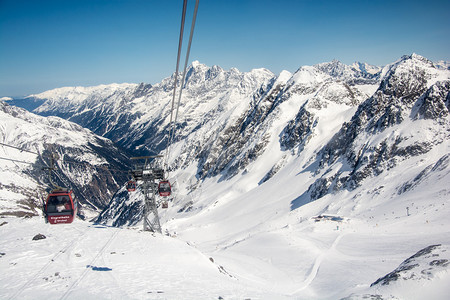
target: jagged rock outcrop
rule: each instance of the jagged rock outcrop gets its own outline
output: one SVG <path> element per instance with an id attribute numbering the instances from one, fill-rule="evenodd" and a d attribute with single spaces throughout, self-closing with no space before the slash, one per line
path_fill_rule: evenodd
<path id="1" fill-rule="evenodd" d="M 399 281 L 408 281 L 410 280 L 415 281 L 430 280 L 435 276 L 443 272 L 448 272 L 450 269 L 450 257 L 448 253 L 448 247 L 440 244 L 435 245 L 431 245 L 422 249 L 401 263 L 398 268 L 386 275 L 378 279 L 370 285 L 372 286 L 399 284 Z"/>
<path id="2" fill-rule="evenodd" d="M 295 146 L 300 145 L 304 146 L 307 142 L 308 138 L 311 137 L 314 128 L 316 124 L 317 120 L 314 119 L 314 115 L 305 108 L 308 102 L 301 107 L 294 120 L 289 121 L 287 125 L 283 130 L 280 136 L 280 145 L 283 150 L 289 150 L 294 148 Z M 301 151 L 301 149 L 298 150 Z"/>
<path id="3" fill-rule="evenodd" d="M 449 115 L 450 103 L 450 81 L 440 81 L 430 87 L 424 94 L 422 99 L 417 104 L 418 108 L 417 113 L 412 117 L 418 118 L 431 119 L 435 119 L 440 120 L 444 119 Z"/>
<path id="4" fill-rule="evenodd" d="M 357 293 L 341 299 L 342 300 L 372 299 L 376 300 L 391 299 L 402 299 L 411 297 L 420 299 L 430 294 L 435 295 L 436 289 L 439 291 L 439 286 L 446 286 L 447 275 L 450 269 L 450 265 L 449 246 L 442 244 L 433 244 L 422 249 L 403 261 L 395 270 L 379 278 L 371 284 L 365 293 Z M 446 296 L 445 289 L 440 289 L 443 293 L 437 298 Z"/>
<path id="5" fill-rule="evenodd" d="M 95 220 L 95 222 L 102 224 L 110 223 L 113 226 L 131 226 L 135 225 L 142 220 L 143 216 L 143 196 L 140 189 L 138 189 L 134 192 L 129 192 L 123 187 L 115 193 L 112 198 L 108 206 L 99 214 Z"/>
<path id="6" fill-rule="evenodd" d="M 380 86 L 374 95 L 359 105 L 358 109 L 350 121 L 343 124 L 341 129 L 319 153 L 318 158 L 320 170 L 333 167 L 338 160 L 344 161 L 344 165 L 330 173 L 326 172 L 308 189 L 313 200 L 326 194 L 344 188 L 353 189 L 360 185 L 365 178 L 378 175 L 390 169 L 409 157 L 425 154 L 435 146 L 450 138 L 447 133 L 449 124 L 447 102 L 449 96 L 448 83 L 449 73 L 435 68 L 432 62 L 420 56 L 414 54 L 410 56 L 405 56 L 397 62 L 383 69 L 384 74 Z M 414 121 L 421 117 L 427 119 L 436 120 L 438 128 L 420 128 L 430 132 L 426 140 L 413 140 L 409 134 L 404 134 L 392 128 L 396 126 L 414 126 Z M 438 126 L 443 126 L 441 131 Z"/>

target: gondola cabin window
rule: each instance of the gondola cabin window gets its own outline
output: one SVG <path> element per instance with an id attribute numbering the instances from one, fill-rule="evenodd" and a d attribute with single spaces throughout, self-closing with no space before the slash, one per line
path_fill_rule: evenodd
<path id="1" fill-rule="evenodd" d="M 160 196 L 166 197 L 171 195 L 171 186 L 169 181 L 161 181 L 158 186 L 158 189 Z"/>
<path id="2" fill-rule="evenodd" d="M 57 196 L 50 196 L 48 202 L 47 211 L 48 213 L 61 212 L 70 212 L 72 211 L 72 207 L 70 199 L 68 195 L 59 195 Z"/>

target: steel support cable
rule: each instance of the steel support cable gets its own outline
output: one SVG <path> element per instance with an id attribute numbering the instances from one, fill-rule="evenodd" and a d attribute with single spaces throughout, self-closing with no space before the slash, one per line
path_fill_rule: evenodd
<path id="1" fill-rule="evenodd" d="M 184 68 L 181 82 L 180 87 L 179 95 L 176 110 L 175 117 L 172 128 L 172 131 L 170 135 L 171 140 L 170 138 L 169 144 L 167 148 L 166 166 L 166 170 L 168 170 L 168 161 L 170 153 L 170 149 L 174 135 L 175 135 L 176 125 L 182 94 L 183 87 L 185 79 L 188 61 L 189 61 L 190 51 L 191 46 L 195 27 L 197 12 L 198 10 L 199 0 L 196 0 L 192 21 L 189 39 L 186 55 L 185 60 Z M 175 95 L 175 91 L 174 89 L 174 93 Z"/>
<path id="2" fill-rule="evenodd" d="M 31 153 L 37 155 L 39 155 L 39 153 L 34 152 L 27 150 L 14 146 L 2 143 L 0 143 L 0 145 L 16 149 L 22 152 L 26 152 Z"/>
<path id="3" fill-rule="evenodd" d="M 18 160 L 8 158 L 0 157 L 0 160 L 7 160 L 13 162 L 20 163 L 29 164 L 33 164 L 35 163 L 29 162 Z"/>
<path id="4" fill-rule="evenodd" d="M 39 155 L 39 153 L 34 152 L 27 150 L 14 146 L 2 143 L 0 143 L 1 146 L 3 146 L 15 149 L 20 151 L 21 152 L 27 152 L 32 154 Z M 12 159 L 8 158 L 0 157 L 1 160 L 7 160 L 18 163 L 31 164 L 35 164 L 31 162 L 28 162 L 20 160 Z"/>
<path id="5" fill-rule="evenodd" d="M 168 147 L 166 148 L 165 169 L 167 169 L 168 161 L 169 150 L 168 150 L 170 146 L 172 138 L 171 136 L 173 123 L 173 114 L 175 102 L 178 77 L 179 64 L 181 55 L 182 43 L 184 32 L 185 16 L 186 14 L 187 0 L 183 0 L 183 5 L 181 23 L 179 39 L 178 51 L 177 56 L 176 69 L 174 78 L 173 91 L 173 95 L 172 99 L 171 106 L 168 137 Z"/>
<path id="6" fill-rule="evenodd" d="M 120 169 L 109 168 L 104 166 L 98 165 L 94 165 L 87 162 L 79 162 L 72 160 L 63 159 L 62 161 L 68 164 L 74 164 L 81 165 L 90 166 L 94 168 L 98 168 L 102 169 L 106 171 L 127 172 Z M 1 146 L 4 146 L 16 149 L 20 151 L 21 152 L 26 152 L 37 155 L 45 162 L 43 158 L 40 153 L 27 150 L 14 146 L 2 143 L 0 143 Z M 34 162 L 28 162 L 20 160 L 11 159 L 11 158 L 0 157 L 0 159 L 5 160 L 7 160 L 20 163 L 30 164 L 34 164 Z"/>
<path id="7" fill-rule="evenodd" d="M 186 54 L 185 62 L 184 67 L 183 74 L 181 82 L 179 96 L 177 104 L 176 112 L 175 117 L 175 124 L 177 120 L 182 93 L 185 77 L 190 54 L 190 50 L 192 42 L 195 25 L 197 12 L 198 8 L 199 0 L 196 0 L 196 1 L 193 18 L 192 21 L 190 34 L 188 46 Z"/>

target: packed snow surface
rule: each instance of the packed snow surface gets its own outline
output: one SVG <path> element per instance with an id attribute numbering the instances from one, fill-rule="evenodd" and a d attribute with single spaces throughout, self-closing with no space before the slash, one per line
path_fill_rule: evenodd
<path id="1" fill-rule="evenodd" d="M 291 185 L 302 176 L 288 176 L 286 171 L 277 175 L 278 185 L 271 180 L 249 192 L 239 192 L 239 185 L 245 185 L 245 178 L 219 186 L 210 180 L 197 195 L 199 202 L 215 201 L 214 205 L 190 216 L 172 218 L 171 208 L 161 213 L 163 230 L 167 236 L 142 231 L 141 227 L 117 228 L 76 220 L 73 224 L 55 225 L 45 224 L 43 218 L 0 218 L 0 270 L 0 299 L 37 299 L 41 298 L 82 299 L 339 299 L 343 298 L 360 299 L 368 295 L 378 295 L 384 299 L 419 299 L 426 295 L 433 295 L 433 299 L 445 299 L 450 291 L 448 284 L 450 253 L 449 191 L 447 187 L 435 188 L 450 179 L 446 169 L 431 174 L 411 190 L 397 196 L 396 189 L 401 183 L 390 177 L 373 179 L 374 190 L 357 190 L 327 196 L 293 210 L 290 206 L 295 190 Z M 370 285 L 395 270 L 408 258 L 430 245 L 441 245 L 441 255 L 426 263 L 425 278 L 412 282 L 402 279 L 387 285 Z M 46 239 L 32 240 L 38 234 L 45 235 Z M 286 189 L 279 190 L 280 182 L 285 182 Z M 295 161 L 289 169 L 294 171 Z M 433 266 L 439 262 L 444 266 Z"/>

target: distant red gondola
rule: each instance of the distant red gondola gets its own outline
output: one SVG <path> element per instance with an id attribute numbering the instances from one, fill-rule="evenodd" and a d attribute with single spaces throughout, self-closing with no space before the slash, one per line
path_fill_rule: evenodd
<path id="1" fill-rule="evenodd" d="M 47 220 L 50 224 L 72 223 L 76 215 L 78 206 L 77 202 L 74 197 L 72 190 L 53 190 L 48 196 L 44 208 L 44 213 Z"/>
<path id="2" fill-rule="evenodd" d="M 136 182 L 134 181 L 129 181 L 127 184 L 127 188 L 128 192 L 134 192 L 136 189 Z"/>
<path id="3" fill-rule="evenodd" d="M 160 181 L 158 187 L 158 191 L 160 196 L 166 197 L 171 195 L 171 186 L 169 181 L 165 180 L 164 181 Z"/>

